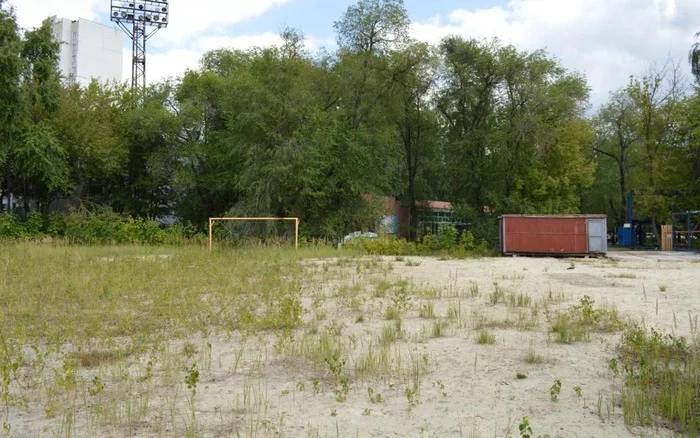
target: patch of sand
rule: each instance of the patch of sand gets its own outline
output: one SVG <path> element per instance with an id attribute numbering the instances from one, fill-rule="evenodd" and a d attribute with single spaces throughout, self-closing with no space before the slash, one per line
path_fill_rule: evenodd
<path id="1" fill-rule="evenodd" d="M 626 319 L 663 332 L 692 337 L 691 321 L 700 311 L 700 265 L 693 257 L 669 259 L 625 253 L 609 259 L 493 258 L 441 261 L 431 258 L 411 258 L 418 266 L 383 257 L 393 270 L 372 274 L 391 282 L 405 278 L 418 288 L 436 288 L 444 296 L 431 299 L 412 296 L 412 307 L 403 318 L 404 339 L 393 344 L 392 350 L 402 355 L 404 368 L 426 359 L 427 369 L 411 408 L 406 390 L 412 386 L 405 374 L 390 375 L 364 381 L 353 378 L 353 368 L 360 355 L 388 322 L 382 316 L 391 299 L 373 297 L 368 275 L 357 273 L 353 266 L 332 270 L 349 272 L 343 278 L 323 281 L 320 271 L 310 281 L 304 297 L 306 328 L 295 331 L 295 339 L 301 339 L 314 323 L 320 332 L 329 327 L 342 328 L 339 340 L 349 346 L 349 361 L 343 366 L 350 378 L 349 394 L 343 403 L 336 400 L 337 381 L 324 366 L 314 366 L 306 359 L 276 355 L 274 345 L 279 338 L 270 334 L 250 338 L 215 336 L 194 342 L 211 342 L 211 366 L 202 372 L 193 409 L 203 436 L 256 436 L 345 436 L 350 437 L 461 436 L 468 437 L 517 436 L 521 417 L 529 417 L 535 436 L 548 434 L 552 437 L 626 437 L 642 433 L 646 436 L 674 436 L 672 431 L 664 429 L 627 429 L 619 402 L 620 383 L 608 369 L 608 360 L 615 356 L 619 335 L 593 334 L 591 341 L 568 345 L 555 343 L 549 333 L 544 306 L 539 310 L 534 330 L 519 331 L 512 323 L 522 310 L 488 302 L 496 284 L 505 291 L 528 294 L 535 303 L 552 299 L 548 312 L 565 311 L 588 294 L 599 305 L 615 306 Z M 167 424 L 184 426 L 191 411 L 183 388 L 172 407 L 177 413 L 170 424 L 167 391 L 155 387 L 150 412 L 134 429 L 134 436 L 181 435 Z M 463 316 L 438 339 L 420 335 L 434 323 L 419 316 L 419 307 L 432 301 L 436 315 L 446 317 L 450 305 L 458 305 Z M 40 413 L 13 419 L 16 436 L 45 435 L 49 422 Z M 337 286 L 360 284 L 359 308 L 351 311 L 345 298 L 337 296 Z M 475 342 L 478 324 L 490 326 L 497 340 L 495 345 L 479 345 Z M 322 292 L 328 298 L 316 307 L 326 313 L 325 319 L 314 322 L 313 302 Z M 522 360 L 530 348 L 543 357 L 543 364 L 527 364 Z M 550 388 L 556 379 L 563 384 L 557 403 L 550 400 Z M 383 403 L 372 403 L 367 390 L 382 394 Z M 100 434 L 123 436 L 123 429 L 105 429 Z M 466 291 L 477 284 L 481 295 L 473 299 Z M 356 322 L 359 313 L 364 314 L 364 322 Z M 516 379 L 518 372 L 528 377 Z M 574 388 L 581 387 L 580 398 Z"/>

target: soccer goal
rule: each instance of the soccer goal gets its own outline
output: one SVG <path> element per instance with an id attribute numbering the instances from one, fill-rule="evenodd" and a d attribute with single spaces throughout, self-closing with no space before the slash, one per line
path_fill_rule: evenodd
<path id="1" fill-rule="evenodd" d="M 294 245 L 297 250 L 299 246 L 299 227 L 300 219 L 295 217 L 224 217 L 220 218 L 209 218 L 209 249 L 213 249 L 213 238 L 214 236 L 213 231 L 214 225 L 218 222 L 226 223 L 251 221 L 249 222 L 264 222 L 283 221 L 294 222 Z"/>

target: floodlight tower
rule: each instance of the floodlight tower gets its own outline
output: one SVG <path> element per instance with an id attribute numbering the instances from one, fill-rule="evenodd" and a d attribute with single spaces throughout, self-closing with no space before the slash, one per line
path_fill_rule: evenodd
<path id="1" fill-rule="evenodd" d="M 116 22 L 132 40 L 132 88 L 140 87 L 144 91 L 146 84 L 146 41 L 160 29 L 167 27 L 169 20 L 169 7 L 168 0 L 111 0 L 111 21 Z"/>

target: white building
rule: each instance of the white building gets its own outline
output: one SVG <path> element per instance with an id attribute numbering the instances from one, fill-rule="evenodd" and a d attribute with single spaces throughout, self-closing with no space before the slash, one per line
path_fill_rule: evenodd
<path id="1" fill-rule="evenodd" d="M 53 17 L 53 31 L 55 39 L 60 42 L 59 63 L 59 70 L 65 82 L 69 84 L 78 84 L 86 87 L 94 78 L 103 82 L 115 80 L 121 83 L 122 77 L 123 51 L 123 34 L 120 30 L 81 18 L 77 20 Z"/>

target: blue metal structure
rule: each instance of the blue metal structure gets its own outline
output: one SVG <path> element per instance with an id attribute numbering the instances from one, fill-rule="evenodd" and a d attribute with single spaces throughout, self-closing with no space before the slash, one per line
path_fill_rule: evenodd
<path id="1" fill-rule="evenodd" d="M 634 217 L 634 190 L 627 193 L 627 221 L 625 226 L 619 226 L 617 229 L 617 243 L 619 246 L 632 247 L 630 248 L 647 246 L 647 235 L 645 227 L 652 223 L 651 219 L 647 218 L 643 220 Z"/>

